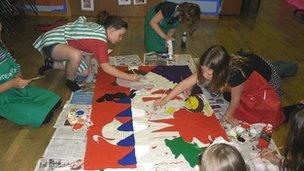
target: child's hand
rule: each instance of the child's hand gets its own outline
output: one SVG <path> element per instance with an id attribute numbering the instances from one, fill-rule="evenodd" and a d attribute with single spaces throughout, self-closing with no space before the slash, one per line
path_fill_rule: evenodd
<path id="1" fill-rule="evenodd" d="M 139 75 L 135 74 L 130 74 L 130 81 L 134 81 L 135 82 L 140 80 L 141 78 Z"/>
<path id="2" fill-rule="evenodd" d="M 23 79 L 19 76 L 16 76 L 15 78 L 11 80 L 12 82 L 13 87 L 22 89 L 23 88 L 28 85 L 28 84 L 32 81 Z"/>
<path id="3" fill-rule="evenodd" d="M 265 149 L 261 151 L 260 156 L 262 158 L 267 160 L 271 162 L 272 164 L 277 165 L 279 164 L 279 160 L 280 160 L 272 151 L 268 149 Z"/>
<path id="4" fill-rule="evenodd" d="M 153 105 L 153 109 L 158 109 L 156 108 L 160 107 L 164 106 L 167 102 L 168 101 L 164 98 L 160 98 L 160 99 L 154 101 Z"/>
<path id="5" fill-rule="evenodd" d="M 224 118 L 228 123 L 233 124 L 238 124 L 241 122 L 239 120 L 235 119 L 232 115 L 226 114 L 225 113 Z"/>
<path id="6" fill-rule="evenodd" d="M 191 93 L 191 90 L 190 89 L 186 89 L 188 90 L 183 91 L 183 95 L 186 99 Z"/>

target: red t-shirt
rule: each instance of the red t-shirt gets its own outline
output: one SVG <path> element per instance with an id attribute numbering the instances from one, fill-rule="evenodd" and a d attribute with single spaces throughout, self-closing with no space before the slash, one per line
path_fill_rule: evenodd
<path id="1" fill-rule="evenodd" d="M 68 40 L 68 45 L 86 52 L 93 53 L 93 54 L 100 64 L 101 63 L 107 63 L 109 62 L 108 53 L 108 47 L 106 42 L 100 40 L 94 39 L 80 39 L 78 40 Z"/>

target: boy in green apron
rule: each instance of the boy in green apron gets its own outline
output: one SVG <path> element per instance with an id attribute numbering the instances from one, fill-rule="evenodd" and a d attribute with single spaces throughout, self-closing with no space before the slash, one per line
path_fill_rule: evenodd
<path id="1" fill-rule="evenodd" d="M 46 122 L 51 119 L 48 116 L 54 107 L 56 107 L 60 100 L 60 97 L 54 93 L 50 91 L 28 85 L 31 81 L 22 78 L 20 72 L 20 66 L 21 65 L 17 64 L 0 39 L 0 116 L 10 121 L 19 125 L 29 125 L 32 127 L 37 128 L 44 122 Z M 0 33 L 2 26 L 0 22 Z"/>
<path id="2" fill-rule="evenodd" d="M 200 18 L 200 7 L 196 4 L 185 2 L 181 4 L 170 2 L 162 2 L 157 5 L 153 7 L 149 10 L 145 20 L 145 43 L 147 52 L 152 52 L 152 51 L 156 52 L 161 53 L 167 52 L 166 41 L 170 40 L 174 40 L 173 35 L 175 31 L 180 25 L 180 24 L 184 24 L 188 30 L 190 35 L 194 32 L 194 26 L 197 25 Z"/>

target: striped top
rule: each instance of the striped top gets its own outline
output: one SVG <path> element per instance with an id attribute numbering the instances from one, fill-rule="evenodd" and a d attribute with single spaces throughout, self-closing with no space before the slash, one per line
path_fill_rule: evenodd
<path id="1" fill-rule="evenodd" d="M 39 51 L 41 52 L 42 48 L 56 43 L 64 44 L 68 44 L 68 40 L 92 39 L 100 40 L 106 43 L 107 43 L 107 40 L 106 31 L 104 27 L 96 23 L 92 22 L 88 22 L 86 21 L 86 17 L 82 16 L 81 16 L 75 21 L 56 28 L 45 33 L 38 37 L 38 39 L 34 42 L 33 46 Z"/>
<path id="2" fill-rule="evenodd" d="M 6 82 L 7 81 L 13 78 L 19 73 L 20 73 L 20 65 L 15 62 L 15 60 L 8 51 L 3 43 L 3 42 L 0 41 L 0 83 Z M 1 92 L 0 94 L 1 96 Z"/>

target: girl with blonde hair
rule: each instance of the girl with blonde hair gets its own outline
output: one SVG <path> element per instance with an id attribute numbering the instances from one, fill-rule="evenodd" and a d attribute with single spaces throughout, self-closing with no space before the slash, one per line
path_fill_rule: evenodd
<path id="1" fill-rule="evenodd" d="M 242 156 L 238 150 L 234 147 L 230 145 L 223 143 L 219 143 L 221 144 L 216 144 L 212 145 L 206 149 L 207 150 L 203 153 L 201 162 L 200 171 L 246 171 L 246 165 Z"/>

